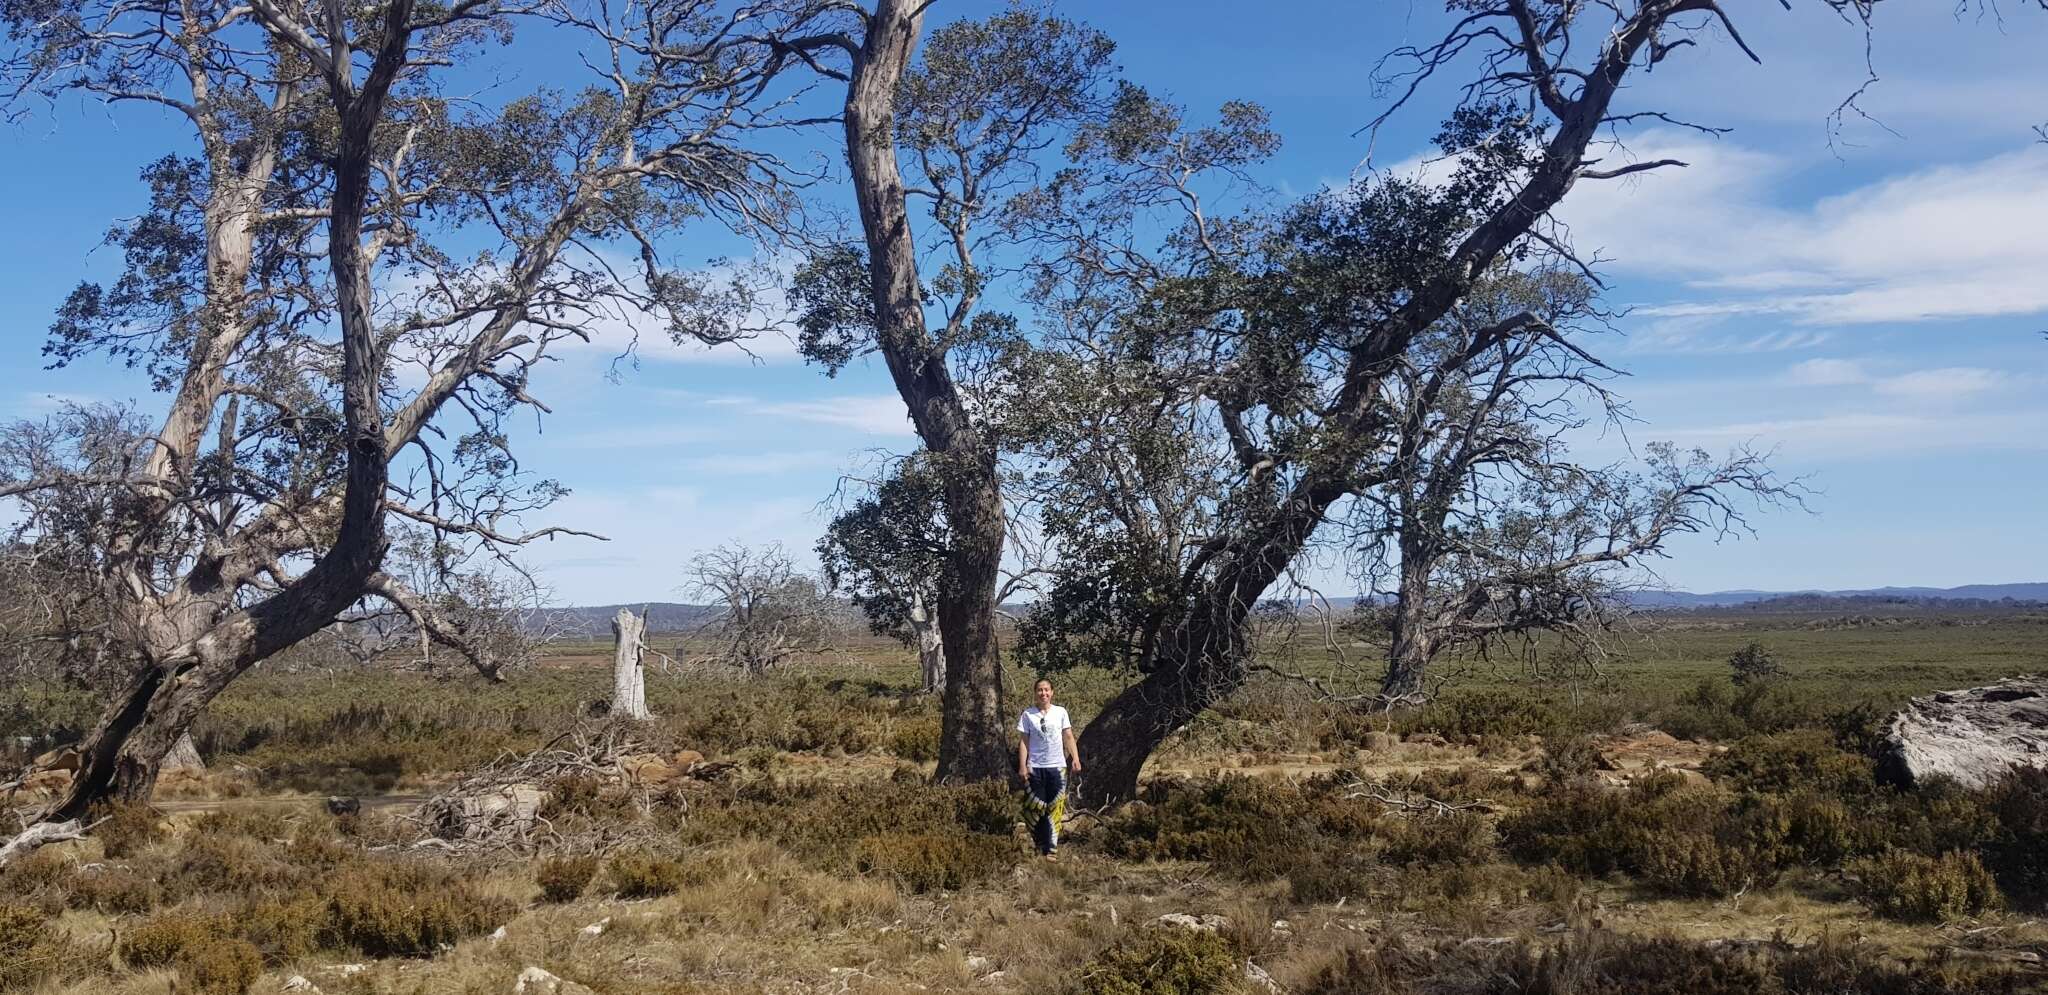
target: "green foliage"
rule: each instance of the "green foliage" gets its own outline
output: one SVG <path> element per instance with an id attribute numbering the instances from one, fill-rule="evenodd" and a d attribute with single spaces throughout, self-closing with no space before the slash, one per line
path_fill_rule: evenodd
<path id="1" fill-rule="evenodd" d="M 175 964 L 189 953 L 209 943 L 223 931 L 224 925 L 220 917 L 189 910 L 171 910 L 156 914 L 136 925 L 122 937 L 120 952 L 122 959 L 132 967 L 157 967 Z"/>
<path id="2" fill-rule="evenodd" d="M 905 890 L 914 893 L 960 889 L 991 876 L 1014 861 L 1015 844 L 1004 838 L 960 831 L 942 833 L 924 832 L 885 833 L 861 839 L 855 849 L 855 866 L 858 871 L 891 878 Z"/>
<path id="3" fill-rule="evenodd" d="M 1827 732 L 1816 729 L 1799 729 L 1786 732 L 1745 737 L 1706 762 L 1702 772 L 1736 790 L 1763 793 L 1785 793 L 1803 788 L 1839 796 L 1868 796 L 1876 791 L 1871 760 L 1842 751 Z"/>
<path id="4" fill-rule="evenodd" d="M 96 810 L 94 817 L 99 823 L 93 834 L 101 842 L 105 856 L 112 858 L 123 858 L 131 856 L 164 836 L 161 820 L 161 815 L 147 805 L 115 803 Z"/>
<path id="5" fill-rule="evenodd" d="M 308 956 L 337 941 L 330 924 L 332 919 L 329 900 L 318 894 L 293 894 L 281 896 L 264 895 L 250 900 L 229 915 L 233 931 L 256 946 L 268 963 L 282 964 Z"/>
<path id="6" fill-rule="evenodd" d="M 71 942 L 52 926 L 47 916 L 37 908 L 0 901 L 0 990 L 28 989 L 41 982 L 62 980 L 81 972 L 90 965 L 93 951 Z"/>
<path id="7" fill-rule="evenodd" d="M 1139 931 L 1100 953 L 1082 969 L 1078 988 L 1085 995 L 1210 995 L 1229 991 L 1238 973 L 1236 960 L 1227 942 L 1215 932 L 1153 925 Z"/>
<path id="8" fill-rule="evenodd" d="M 622 898 L 651 898 L 671 894 L 682 888 L 687 879 L 687 871 L 682 861 L 672 857 L 646 852 L 617 854 L 609 860 L 607 868 L 613 893 Z"/>
<path id="9" fill-rule="evenodd" d="M 180 989 L 196 995 L 245 995 L 262 971 L 262 958 L 254 945 L 243 939 L 215 938 L 189 950 L 180 963 L 180 973 L 187 983 Z"/>
<path id="10" fill-rule="evenodd" d="M 1932 857 L 1895 850 L 1850 864 L 1847 871 L 1855 879 L 1858 898 L 1880 916 L 1912 922 L 1942 922 L 2002 907 L 2002 898 L 1992 877 L 1974 853 L 1954 852 Z"/>
<path id="11" fill-rule="evenodd" d="M 1423 708 L 1416 724 L 1419 728 L 1454 737 L 1543 735 L 1558 731 L 1566 725 L 1560 715 L 1538 697 L 1505 689 L 1489 690 L 1471 689 L 1451 692 L 1438 696 Z"/>
<path id="12" fill-rule="evenodd" d="M 1986 848 L 1986 859 L 2007 894 L 2025 905 L 2037 909 L 2048 903 L 2048 769 L 2018 766 L 1989 790 L 1988 806 L 1997 821 L 1997 835 Z"/>
<path id="13" fill-rule="evenodd" d="M 425 957 L 463 938 L 488 932 L 508 919 L 514 911 L 509 902 L 482 894 L 459 877 L 415 864 L 367 865 L 341 872 L 326 889 L 330 935 L 336 945 L 353 948 L 373 957 Z"/>
<path id="14" fill-rule="evenodd" d="M 907 720 L 899 725 L 889 742 L 889 751 L 902 759 L 916 763 L 932 762 L 937 759 L 942 725 L 936 716 L 927 718 Z"/>
<path id="15" fill-rule="evenodd" d="M 595 856 L 550 857 L 539 864 L 535 872 L 536 883 L 540 886 L 542 900 L 551 903 L 566 903 L 579 898 L 599 869 L 600 861 Z"/>
<path id="16" fill-rule="evenodd" d="M 1753 641 L 1729 657 L 1730 681 L 1739 687 L 1783 677 L 1786 669 L 1760 644 Z"/>

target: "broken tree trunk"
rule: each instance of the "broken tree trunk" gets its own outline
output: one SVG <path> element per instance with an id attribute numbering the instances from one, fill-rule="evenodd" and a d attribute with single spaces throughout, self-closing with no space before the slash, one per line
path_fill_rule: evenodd
<path id="1" fill-rule="evenodd" d="M 614 692 L 611 707 L 611 715 L 637 720 L 652 718 L 645 703 L 644 666 L 646 617 L 621 608 L 612 623 L 615 636 Z"/>
<path id="2" fill-rule="evenodd" d="M 206 767 L 188 730 L 174 744 L 160 765 L 160 771 L 165 772 L 177 770 L 204 771 Z"/>
<path id="3" fill-rule="evenodd" d="M 912 634 L 917 645 L 922 678 L 921 690 L 926 693 L 942 691 L 946 680 L 946 660 L 942 635 L 925 602 L 921 592 L 913 592 L 908 618 Z"/>

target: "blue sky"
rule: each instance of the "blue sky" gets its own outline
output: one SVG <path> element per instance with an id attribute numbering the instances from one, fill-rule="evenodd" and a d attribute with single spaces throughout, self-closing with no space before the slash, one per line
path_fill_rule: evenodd
<path id="1" fill-rule="evenodd" d="M 2048 580 L 2048 339 L 2048 150 L 2030 130 L 2048 119 L 2048 16 L 2016 8 L 2002 21 L 1951 18 L 1949 4 L 1885 5 L 1871 52 L 1881 78 L 1862 102 L 1890 131 L 1852 120 L 1831 147 L 1826 117 L 1863 76 L 1864 35 L 1808 3 L 1739 5 L 1745 37 L 1766 61 L 1758 67 L 1715 34 L 1634 83 L 1621 101 L 1736 129 L 1720 139 L 1664 128 L 1630 133 L 1630 154 L 1686 160 L 1690 167 L 1579 188 L 1562 211 L 1580 246 L 1600 248 L 1613 302 L 1634 308 L 1597 350 L 1631 375 L 1620 386 L 1639 419 L 1628 439 L 1777 449 L 1779 467 L 1815 488 L 1811 511 L 1756 515 L 1756 536 L 1727 544 L 1685 541 L 1659 571 L 1669 584 L 1694 591 Z M 614 365 L 628 330 L 621 324 L 542 374 L 534 392 L 558 413 L 523 427 L 520 448 L 529 470 L 564 481 L 575 492 L 534 524 L 572 524 L 611 536 L 610 543 L 568 538 L 534 549 L 528 557 L 562 600 L 580 603 L 672 599 L 693 553 L 726 540 L 779 541 L 807 560 L 838 475 L 915 442 L 880 365 L 858 366 L 829 381 L 773 337 L 754 342 L 754 352 L 685 350 L 644 338 L 635 364 Z M 1240 3 L 1197 0 L 1173 4 L 1067 2 L 1061 8 L 1117 38 L 1124 74 L 1201 112 L 1228 98 L 1265 103 L 1286 146 L 1261 179 L 1284 196 L 1349 178 L 1368 156 L 1359 130 L 1381 107 L 1366 77 L 1383 50 L 1426 39 L 1442 20 L 1433 4 L 1292 2 L 1251 18 Z M 8 237 L 0 250 L 0 418 L 34 417 L 66 398 L 156 402 L 139 376 L 97 361 L 45 372 L 39 350 L 53 309 L 81 276 L 106 276 L 116 256 L 98 243 L 108 225 L 141 209 L 140 166 L 186 141 L 182 128 L 154 113 L 68 104 L 0 132 Z M 1379 137 L 1370 165 L 1411 169 L 1445 104 L 1429 94 Z M 516 46 L 494 71 L 519 83 L 548 79 L 543 53 Z M 675 254 L 709 259 L 740 248 L 707 232 Z M 948 0 L 933 9 L 938 21 L 989 11 L 994 5 Z M 1621 455 L 1613 437 L 1588 446 Z"/>

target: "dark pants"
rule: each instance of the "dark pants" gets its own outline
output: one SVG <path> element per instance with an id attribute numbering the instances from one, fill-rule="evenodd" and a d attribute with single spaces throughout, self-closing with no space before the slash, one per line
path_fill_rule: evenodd
<path id="1" fill-rule="evenodd" d="M 1060 824 L 1063 817 L 1066 796 L 1063 769 L 1056 767 L 1032 767 L 1029 772 L 1028 791 L 1039 807 L 1038 817 L 1032 826 L 1033 839 L 1039 853 L 1047 855 L 1056 851 Z"/>

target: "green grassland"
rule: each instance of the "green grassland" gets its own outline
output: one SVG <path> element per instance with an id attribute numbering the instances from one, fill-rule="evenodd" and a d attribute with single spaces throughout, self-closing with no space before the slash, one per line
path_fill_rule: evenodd
<path id="1" fill-rule="evenodd" d="M 510 992 L 522 970 L 538 966 L 599 993 L 1050 992 L 1060 995 L 1270 993 L 1247 963 L 1295 995 L 1944 992 L 2048 991 L 2048 776 L 2018 776 L 1988 791 L 1886 788 L 1860 752 L 1889 710 L 1912 695 L 2048 669 L 2048 612 L 1913 613 L 1883 618 L 1733 611 L 1662 615 L 1589 668 L 1553 660 L 1554 647 L 1446 662 L 1452 678 L 1426 708 L 1391 715 L 1327 700 L 1296 681 L 1263 675 L 1168 742 L 1138 803 L 1107 813 L 1079 807 L 1058 864 L 1029 860 L 1015 786 L 929 784 L 940 721 L 903 647 L 875 639 L 754 681 L 697 667 L 649 673 L 650 722 L 621 728 L 589 713 L 609 692 L 609 644 L 556 645 L 543 663 L 495 686 L 468 676 L 331 668 L 295 655 L 266 666 L 230 688 L 194 731 L 211 771 L 160 790 L 156 808 L 113 808 L 90 839 L 48 847 L 0 873 L 0 990 L 55 995 L 271 995 L 302 975 L 329 993 Z M 545 776 L 544 832 L 510 845 L 465 849 L 408 822 L 410 804 L 496 759 L 623 734 L 637 755 L 703 754 L 717 773 L 657 785 L 594 768 Z M 14 765 L 92 722 L 90 694 L 26 683 L 0 689 L 0 724 Z M 1316 675 L 1336 689 L 1371 677 L 1370 648 L 1301 638 L 1265 647 L 1276 668 Z M 1056 674 L 1061 697 L 1084 722 L 1126 679 L 1116 673 Z M 1753 642 L 1775 655 L 1784 675 L 1737 687 L 1726 659 Z M 363 814 L 331 818 L 317 800 L 328 793 L 371 797 Z M 1167 913 L 1201 917 L 1207 931 L 1163 924 Z M 1020 706 L 1031 674 L 1017 670 L 1008 691 Z"/>

